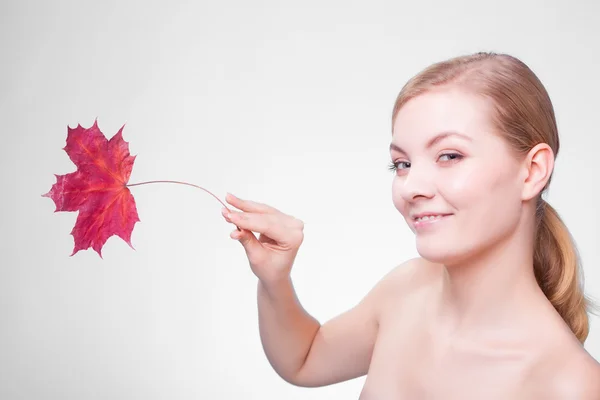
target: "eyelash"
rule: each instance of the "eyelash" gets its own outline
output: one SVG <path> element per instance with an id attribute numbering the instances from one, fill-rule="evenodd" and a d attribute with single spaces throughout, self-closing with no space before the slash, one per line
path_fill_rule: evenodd
<path id="1" fill-rule="evenodd" d="M 439 158 L 440 158 L 444 156 L 454 157 L 449 160 L 449 162 L 457 161 L 463 158 L 464 157 L 460 154 L 456 153 L 443 153 L 445 154 L 441 154 Z M 388 167 L 389 170 L 394 171 L 394 172 L 398 170 L 398 164 L 404 163 L 411 164 L 408 162 L 403 161 L 400 161 L 396 162 L 391 162 Z M 400 168 L 403 169 L 408 169 L 406 168 Z"/>

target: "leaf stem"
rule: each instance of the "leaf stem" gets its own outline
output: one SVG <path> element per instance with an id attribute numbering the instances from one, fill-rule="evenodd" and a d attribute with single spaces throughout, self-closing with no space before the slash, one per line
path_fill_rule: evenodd
<path id="1" fill-rule="evenodd" d="M 197 185 L 185 182 L 176 181 L 170 180 L 156 180 L 152 181 L 149 181 L 131 184 L 127 184 L 124 186 L 129 187 L 141 185 L 153 183 L 170 183 L 181 184 L 195 187 L 205 191 L 216 199 L 229 211 L 230 211 L 226 204 L 224 203 L 216 196 L 211 192 L 204 188 Z M 237 230 L 240 231 L 242 230 L 240 228 L 236 226 Z"/>

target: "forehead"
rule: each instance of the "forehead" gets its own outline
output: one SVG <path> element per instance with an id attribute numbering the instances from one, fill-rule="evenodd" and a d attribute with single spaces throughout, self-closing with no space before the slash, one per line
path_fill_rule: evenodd
<path id="1" fill-rule="evenodd" d="M 491 118 L 493 110 L 491 102 L 483 97 L 454 88 L 427 92 L 410 100 L 401 108 L 396 117 L 393 128 L 393 136 L 394 142 L 423 142 L 440 132 L 447 131 L 456 131 L 471 137 L 475 140 L 488 138 L 493 130 L 493 126 Z"/>

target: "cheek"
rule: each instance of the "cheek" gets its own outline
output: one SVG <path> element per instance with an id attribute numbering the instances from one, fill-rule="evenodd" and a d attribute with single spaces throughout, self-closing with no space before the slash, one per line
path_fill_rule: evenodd
<path id="1" fill-rule="evenodd" d="M 474 168 L 464 168 L 459 171 L 451 171 L 452 174 L 441 176 L 437 183 L 439 193 L 457 212 L 465 211 L 481 203 L 483 197 L 489 194 L 489 188 L 490 184 L 489 179 L 485 175 L 482 168 Z"/>
<path id="2" fill-rule="evenodd" d="M 500 170 L 494 167 L 502 164 L 497 161 L 490 160 L 489 163 L 482 162 L 466 165 L 461 170 L 455 171 L 449 176 L 441 177 L 438 182 L 438 186 L 441 193 L 446 195 L 449 201 L 458 209 L 465 206 L 487 205 L 492 206 L 496 201 L 501 202 L 511 196 L 515 189 L 515 172 L 507 170 Z"/>
<path id="3" fill-rule="evenodd" d="M 516 177 L 516 172 L 508 169 L 502 170 L 494 169 L 493 165 L 483 165 L 479 167 L 464 171 L 466 173 L 454 175 L 453 179 L 448 179 L 441 183 L 440 192 L 444 193 L 447 200 L 459 213 L 464 215 L 467 221 L 462 221 L 478 234 L 482 231 L 491 233 L 491 226 L 503 231 L 510 228 L 518 218 L 520 203 L 520 189 Z"/>

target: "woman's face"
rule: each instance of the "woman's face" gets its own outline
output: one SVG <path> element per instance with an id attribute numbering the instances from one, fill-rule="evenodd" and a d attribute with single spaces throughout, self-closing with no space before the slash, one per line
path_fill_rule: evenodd
<path id="1" fill-rule="evenodd" d="M 513 233 L 519 223 L 522 205 L 521 198 L 523 183 L 521 164 L 510 152 L 506 141 L 494 133 L 490 118 L 492 111 L 492 104 L 482 98 L 456 88 L 427 92 L 410 100 L 399 110 L 394 124 L 392 142 L 390 150 L 391 160 L 397 168 L 392 185 L 393 203 L 403 216 L 416 237 L 417 250 L 421 256 L 434 262 L 449 264 L 458 262 L 492 246 Z"/>

